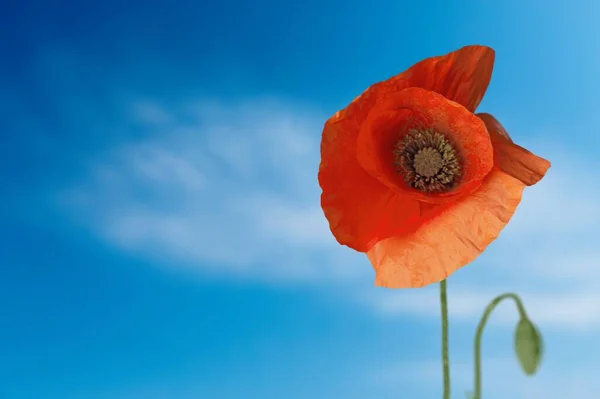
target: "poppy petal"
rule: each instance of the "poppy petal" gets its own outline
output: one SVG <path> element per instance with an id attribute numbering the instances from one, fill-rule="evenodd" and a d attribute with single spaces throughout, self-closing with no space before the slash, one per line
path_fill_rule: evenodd
<path id="1" fill-rule="evenodd" d="M 438 282 L 446 278 L 458 269 L 476 259 L 492 241 L 496 239 L 514 213 L 521 199 L 525 184 L 521 181 L 496 168 L 486 178 L 477 192 L 460 200 L 453 204 L 435 205 L 432 211 L 435 215 L 413 233 L 389 238 L 377 243 L 367 254 L 376 272 L 375 285 L 390 288 L 416 288 Z"/>
<path id="2" fill-rule="evenodd" d="M 427 58 L 415 64 L 406 70 L 386 80 L 371 85 L 358 96 L 345 108 L 337 112 L 335 116 L 341 118 L 350 115 L 360 123 L 366 116 L 372 107 L 392 95 L 406 88 L 417 87 L 436 92 L 450 100 L 460 104 L 473 113 L 485 94 L 491 78 L 495 56 L 494 49 L 485 46 L 469 45 L 445 55 Z"/>
<path id="3" fill-rule="evenodd" d="M 504 128 L 492 115 L 485 113 L 476 114 L 485 124 L 491 138 L 494 151 L 494 161 L 496 165 L 506 173 L 519 180 L 529 186 L 533 185 L 543 178 L 550 166 L 550 162 L 536 155 L 514 143 Z"/>
<path id="4" fill-rule="evenodd" d="M 322 190 L 321 205 L 332 232 L 338 242 L 361 252 L 365 252 L 382 239 L 415 230 L 419 215 L 419 203 L 409 197 L 399 195 L 390 190 L 362 169 L 356 159 L 356 136 L 359 128 L 354 118 L 341 118 L 339 113 L 325 123 L 321 148 L 322 159 L 318 177 Z"/>
<path id="5" fill-rule="evenodd" d="M 495 56 L 494 50 L 486 46 L 473 45 L 464 47 L 445 55 L 428 58 L 417 63 L 404 72 L 381 83 L 378 88 L 381 97 L 398 91 L 408 87 L 418 87 L 439 93 L 448 99 L 460 104 L 473 113 L 484 96 L 491 79 Z"/>
<path id="6" fill-rule="evenodd" d="M 420 201 L 434 203 L 450 202 L 475 191 L 494 165 L 492 144 L 484 123 L 461 105 L 447 99 L 438 93 L 415 87 L 411 87 L 394 94 L 373 107 L 361 127 L 357 140 L 357 158 L 360 165 L 372 176 L 391 189 L 401 194 L 409 195 Z M 462 157 L 462 180 L 452 191 L 441 193 L 425 193 L 409 186 L 395 168 L 393 151 L 394 145 L 406 135 L 410 129 L 415 127 L 431 128 L 449 138 Z"/>

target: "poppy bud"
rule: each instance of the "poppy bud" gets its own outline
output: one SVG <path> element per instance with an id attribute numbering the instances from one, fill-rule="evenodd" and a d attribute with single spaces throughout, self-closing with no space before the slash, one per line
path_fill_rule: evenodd
<path id="1" fill-rule="evenodd" d="M 515 348 L 518 359 L 526 375 L 534 375 L 541 361 L 543 349 L 543 345 L 541 336 L 534 324 L 525 316 L 520 319 L 515 331 Z"/>

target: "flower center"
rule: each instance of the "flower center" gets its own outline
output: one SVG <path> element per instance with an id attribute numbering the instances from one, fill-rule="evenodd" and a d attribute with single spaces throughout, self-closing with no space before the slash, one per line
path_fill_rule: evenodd
<path id="1" fill-rule="evenodd" d="M 436 149 L 430 147 L 426 147 L 418 151 L 418 152 L 414 157 L 414 161 L 413 163 L 415 171 L 418 174 L 427 177 L 431 177 L 437 175 L 444 163 L 443 159 L 441 155 Z"/>
<path id="2" fill-rule="evenodd" d="M 419 130 L 413 129 L 401 140 L 394 147 L 394 154 L 396 170 L 402 175 L 407 184 L 416 189 L 426 192 L 443 192 L 451 190 L 456 184 L 461 174 L 461 163 L 457 152 L 450 142 L 440 133 L 432 129 Z"/>

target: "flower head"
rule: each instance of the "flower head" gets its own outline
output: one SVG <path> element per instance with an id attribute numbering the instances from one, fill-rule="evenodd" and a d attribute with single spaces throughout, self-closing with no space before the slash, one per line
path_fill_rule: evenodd
<path id="1" fill-rule="evenodd" d="M 337 112 L 325 123 L 321 145 L 321 161 L 318 178 L 322 189 L 321 206 L 337 241 L 367 255 L 376 272 L 376 285 L 394 288 L 419 287 L 443 280 L 456 270 L 472 261 L 496 238 L 515 212 L 525 186 L 536 184 L 544 175 L 551 163 L 515 144 L 500 123 L 490 114 L 474 114 L 489 84 L 494 62 L 494 50 L 483 46 L 467 46 L 449 54 L 424 60 L 388 80 L 374 84 L 342 110 Z"/>

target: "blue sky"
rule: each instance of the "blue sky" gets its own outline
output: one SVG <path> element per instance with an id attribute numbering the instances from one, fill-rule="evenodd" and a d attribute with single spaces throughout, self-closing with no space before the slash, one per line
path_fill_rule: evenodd
<path id="1" fill-rule="evenodd" d="M 479 259 L 449 278 L 453 396 L 460 399 L 472 384 L 472 337 L 483 306 L 497 294 L 515 290 L 523 296 L 527 310 L 543 332 L 547 350 L 540 373 L 532 379 L 522 376 L 512 352 L 512 332 L 517 316 L 512 305 L 502 305 L 493 317 L 484 340 L 484 394 L 486 398 L 595 398 L 598 392 L 600 309 L 598 170 L 600 65 L 598 6 L 591 2 L 560 3 L 503 1 L 409 2 L 316 1 L 292 2 L 230 0 L 210 3 L 187 1 L 76 2 L 30 1 L 5 3 L 0 17 L 0 182 L 2 189 L 0 213 L 0 397 L 8 399 L 325 399 L 435 398 L 442 396 L 437 285 L 418 290 L 392 291 L 373 287 L 374 273 L 365 257 L 335 243 L 319 208 L 318 149 L 322 123 L 372 83 L 396 74 L 422 58 L 446 53 L 467 44 L 486 44 L 496 49 L 496 66 L 489 90 L 479 110 L 494 114 L 520 144 L 553 162 L 544 181 L 528 190 L 511 224 Z"/>

